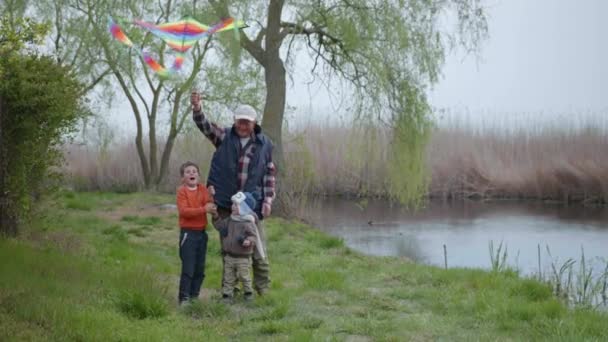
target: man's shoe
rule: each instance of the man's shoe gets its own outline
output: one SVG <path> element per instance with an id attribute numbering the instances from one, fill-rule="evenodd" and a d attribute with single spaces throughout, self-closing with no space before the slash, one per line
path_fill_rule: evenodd
<path id="1" fill-rule="evenodd" d="M 244 298 L 245 302 L 252 302 L 254 297 L 253 298 L 253 293 L 248 292 L 244 294 Z"/>
<path id="2" fill-rule="evenodd" d="M 268 292 L 268 290 L 266 289 L 256 289 L 257 294 L 261 297 L 262 296 L 266 295 Z"/>

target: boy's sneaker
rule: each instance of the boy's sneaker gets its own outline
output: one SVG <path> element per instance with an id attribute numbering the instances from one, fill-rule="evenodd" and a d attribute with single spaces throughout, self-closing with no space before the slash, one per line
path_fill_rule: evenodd
<path id="1" fill-rule="evenodd" d="M 222 302 L 227 305 L 229 305 L 233 304 L 233 297 L 225 294 L 223 294 L 222 298 Z"/>
<path id="2" fill-rule="evenodd" d="M 249 292 L 247 292 L 244 294 L 244 298 L 245 302 L 252 302 L 254 297 L 253 298 L 253 293 Z"/>

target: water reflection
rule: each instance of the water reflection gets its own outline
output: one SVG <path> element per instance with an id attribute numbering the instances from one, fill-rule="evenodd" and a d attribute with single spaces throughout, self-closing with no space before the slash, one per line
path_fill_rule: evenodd
<path id="1" fill-rule="evenodd" d="M 537 245 L 542 246 L 541 267 L 548 270 L 550 262 L 544 246 L 550 246 L 553 257 L 562 262 L 569 258 L 579 259 L 583 248 L 588 259 L 608 258 L 608 208 L 529 202 L 500 201 L 490 202 L 461 201 L 455 202 L 431 203 L 424 209 L 414 213 L 382 201 L 371 201 L 364 203 L 341 199 L 325 199 L 312 202 L 306 210 L 306 216 L 320 229 L 344 239 L 347 245 L 366 254 L 388 256 L 405 256 L 416 261 L 443 266 L 443 244 L 447 245 L 449 267 L 476 267 L 487 268 L 490 264 L 488 245 L 490 241 L 498 242 L 504 241 L 508 248 L 508 264 L 519 268 L 523 273 L 531 274 L 538 271 Z"/>

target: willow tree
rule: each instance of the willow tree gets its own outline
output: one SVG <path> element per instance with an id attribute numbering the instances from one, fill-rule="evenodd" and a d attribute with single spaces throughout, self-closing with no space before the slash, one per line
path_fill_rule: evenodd
<path id="1" fill-rule="evenodd" d="M 174 21 L 188 15 L 204 22 L 215 22 L 219 20 L 210 10 L 191 2 L 145 0 L 141 1 L 87 0 L 54 0 L 47 2 L 37 2 L 31 7 L 52 24 L 53 30 L 49 44 L 59 62 L 74 65 L 79 77 L 89 85 L 88 89 L 98 86 L 98 92 L 111 105 L 115 99 L 126 99 L 135 123 L 135 144 L 145 186 L 151 188 L 161 183 L 167 175 L 171 155 L 175 141 L 189 119 L 189 97 L 191 89 L 197 85 L 197 77 L 212 78 L 212 98 L 220 102 L 227 97 L 248 96 L 252 93 L 235 75 L 240 72 L 247 72 L 247 62 L 241 68 L 226 68 L 226 58 L 214 58 L 222 63 L 207 61 L 206 56 L 211 53 L 220 54 L 226 52 L 220 49 L 214 49 L 212 39 L 203 40 L 188 52 L 183 72 L 175 78 L 167 79 L 159 78 L 145 63 L 139 51 L 145 50 L 158 57 L 160 64 L 171 64 L 171 57 L 164 58 L 169 49 L 165 42 L 144 31 L 127 26 L 128 19 L 140 18 L 157 23 Z M 113 40 L 108 31 L 108 14 L 124 23 L 124 27 L 136 47 L 131 49 Z M 224 68 L 222 75 L 217 71 Z"/>
<path id="2" fill-rule="evenodd" d="M 437 81 L 446 54 L 450 48 L 460 45 L 468 51 L 475 51 L 487 32 L 485 15 L 480 0 L 272 0 L 264 2 L 208 0 L 219 16 L 248 17 L 254 29 L 252 34 L 241 33 L 241 45 L 264 70 L 266 89 L 263 123 L 266 133 L 276 142 L 278 161 L 282 161 L 282 132 L 286 100 L 286 77 L 290 60 L 294 53 L 308 52 L 315 61 L 311 72 L 323 78 L 336 77 L 351 83 L 354 93 L 355 116 L 358 120 L 387 122 L 393 131 L 388 186 L 392 196 L 407 204 L 418 204 L 424 193 L 428 180 L 424 158 L 424 151 L 431 124 L 429 118 L 431 111 L 425 94 L 428 87 Z"/>

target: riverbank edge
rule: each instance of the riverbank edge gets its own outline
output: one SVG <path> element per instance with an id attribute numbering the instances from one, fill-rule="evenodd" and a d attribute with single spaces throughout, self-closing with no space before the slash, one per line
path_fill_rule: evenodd
<path id="1" fill-rule="evenodd" d="M 173 201 L 168 195 L 145 193 L 129 194 L 61 192 L 44 210 L 41 220 L 33 223 L 18 239 L 0 240 L 2 259 L 15 261 L 2 264 L 0 284 L 0 335 L 16 339 L 87 340 L 121 339 L 138 340 L 175 340 L 186 338 L 221 340 L 241 338 L 281 340 L 314 340 L 331 337 L 340 340 L 359 338 L 375 340 L 426 340 L 439 338 L 489 340 L 532 339 L 583 339 L 600 340 L 608 338 L 608 328 L 603 324 L 607 315 L 587 309 L 570 309 L 554 298 L 549 287 L 532 279 L 521 278 L 512 271 L 500 272 L 466 269 L 444 269 L 414 263 L 401 258 L 365 256 L 346 247 L 341 241 L 305 224 L 279 219 L 268 220 L 269 247 L 272 263 L 273 289 L 269 296 L 257 300 L 252 306 L 242 303 L 227 307 L 217 301 L 220 263 L 217 257 L 219 249 L 216 239 L 210 238 L 207 284 L 203 299 L 188 310 L 181 310 L 172 303 L 178 260 L 174 252 L 175 214 L 170 212 L 159 212 L 159 206 Z"/>

